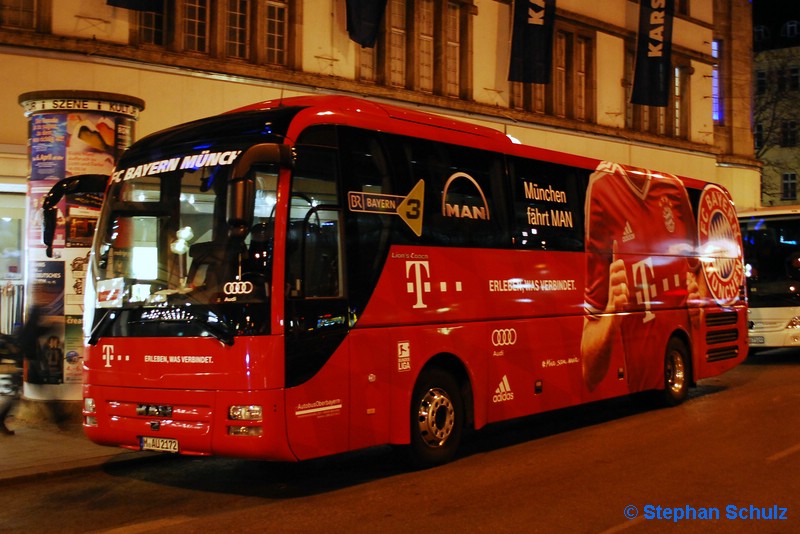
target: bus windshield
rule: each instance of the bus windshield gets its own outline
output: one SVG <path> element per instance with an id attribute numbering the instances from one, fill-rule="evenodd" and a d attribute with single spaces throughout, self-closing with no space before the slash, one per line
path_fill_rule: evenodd
<path id="1" fill-rule="evenodd" d="M 800 235 L 800 220 L 794 216 L 778 217 L 753 217 L 741 220 L 748 289 L 750 306 L 761 306 L 780 307 L 800 305 Z"/>
<path id="2" fill-rule="evenodd" d="M 184 169 L 138 177 L 121 176 L 110 185 L 94 244 L 92 267 L 94 276 L 96 312 L 90 342 L 100 336 L 214 336 L 232 345 L 234 335 L 267 333 L 272 258 L 273 222 L 277 183 L 277 165 L 263 166 L 254 172 L 255 202 L 251 225 L 244 235 L 230 231 L 226 217 L 227 190 L 230 164 Z M 222 157 L 232 160 L 236 150 Z"/>

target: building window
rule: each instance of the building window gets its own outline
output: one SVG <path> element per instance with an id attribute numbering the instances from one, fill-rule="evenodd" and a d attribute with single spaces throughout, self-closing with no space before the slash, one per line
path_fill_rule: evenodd
<path id="1" fill-rule="evenodd" d="M 754 42 L 758 43 L 762 43 L 769 40 L 771 35 L 768 27 L 764 25 L 759 25 L 754 27 Z"/>
<path id="2" fill-rule="evenodd" d="M 460 17 L 460 10 L 458 4 L 452 2 L 448 2 L 447 7 L 447 13 L 445 27 L 445 35 L 446 41 L 445 50 L 445 95 L 455 97 L 459 96 L 461 84 L 460 81 L 460 61 L 461 47 L 460 34 L 461 30 Z"/>
<path id="3" fill-rule="evenodd" d="M 400 87 L 405 87 L 406 83 L 406 70 L 407 10 L 405 0 L 391 0 L 387 10 L 388 43 L 389 55 L 389 85 Z"/>
<path id="4" fill-rule="evenodd" d="M 268 1 L 266 9 L 267 28 L 266 33 L 266 63 L 276 65 L 287 65 L 288 34 L 288 11 L 287 2 L 277 1 Z"/>
<path id="5" fill-rule="evenodd" d="M 434 4 L 433 0 L 417 0 L 418 19 L 418 59 L 417 63 L 418 71 L 418 80 L 417 87 L 421 92 L 433 93 L 434 77 Z"/>
<path id="6" fill-rule="evenodd" d="M 790 90 L 794 91 L 800 89 L 800 70 L 796 67 L 777 70 L 777 79 L 778 90 L 782 92 L 785 91 Z"/>
<path id="7" fill-rule="evenodd" d="M 712 72 L 712 118 L 715 124 L 723 124 L 724 112 L 723 114 L 721 87 L 720 80 L 721 72 L 720 59 L 722 56 L 722 41 L 715 38 L 712 42 L 712 56 L 715 60 Z"/>
<path id="8" fill-rule="evenodd" d="M 781 200 L 796 200 L 797 196 L 797 173 L 784 173 L 782 176 L 782 189 Z"/>
<path id="9" fill-rule="evenodd" d="M 293 59 L 291 44 L 294 39 L 293 19 L 288 0 L 262 0 L 257 2 L 245 0 L 225 0 L 217 3 L 206 0 L 165 0 L 162 12 L 139 11 L 135 41 L 141 45 L 153 45 L 190 53 L 210 54 L 214 59 L 230 58 L 260 65 L 288 65 Z"/>
<path id="10" fill-rule="evenodd" d="M 572 43 L 568 33 L 561 31 L 557 31 L 554 36 L 553 51 L 553 74 L 552 81 L 553 87 L 552 110 L 552 114 L 559 117 L 566 117 L 568 84 L 568 71 L 570 67 L 569 63 L 571 58 L 568 49 Z"/>
<path id="11" fill-rule="evenodd" d="M 690 84 L 690 68 L 688 62 L 685 58 L 675 57 L 672 62 L 677 65 L 673 70 L 673 75 L 667 106 L 649 106 L 630 103 L 633 83 L 635 56 L 634 47 L 629 47 L 626 51 L 625 61 L 626 79 L 626 126 L 630 129 L 660 135 L 682 138 L 687 138 L 689 134 L 690 100 L 689 90 Z"/>
<path id="12" fill-rule="evenodd" d="M 376 48 L 378 56 L 374 63 L 379 70 L 375 77 L 377 81 L 391 86 L 410 89 L 431 94 L 459 97 L 465 94 L 464 72 L 468 72 L 468 57 L 464 52 L 463 43 L 469 42 L 468 25 L 465 21 L 471 5 L 460 1 L 436 0 L 389 0 L 386 8 L 384 30 L 379 36 Z"/>
<path id="13" fill-rule="evenodd" d="M 551 80 L 551 84 L 533 84 L 513 83 L 512 88 L 512 106 L 534 112 L 587 122 L 594 121 L 593 81 L 594 75 L 592 65 L 594 49 L 594 41 L 590 36 L 570 27 L 562 26 L 556 28 L 554 35 Z"/>
<path id="14" fill-rule="evenodd" d="M 672 100 L 672 125 L 667 134 L 675 137 L 684 138 L 688 138 L 689 114 L 689 75 L 690 69 L 686 66 L 677 66 L 674 70 L 674 79 L 673 84 L 674 88 Z"/>
<path id="15" fill-rule="evenodd" d="M 247 59 L 249 47 L 248 30 L 248 23 L 249 17 L 247 0 L 228 0 L 226 11 L 226 21 L 225 42 L 226 56 L 233 58 Z"/>
<path id="16" fill-rule="evenodd" d="M 800 33 L 800 23 L 796 20 L 788 20 L 782 27 L 781 32 L 781 36 L 791 38 L 797 37 Z"/>
<path id="17" fill-rule="evenodd" d="M 547 86 L 544 84 L 533 84 L 531 89 L 532 95 L 532 101 L 531 110 L 537 113 L 542 114 L 546 113 L 546 92 L 545 90 Z"/>
<path id="18" fill-rule="evenodd" d="M 576 50 L 574 55 L 575 63 L 575 69 L 574 86 L 575 92 L 574 97 L 575 113 L 574 118 L 583 121 L 591 120 L 589 100 L 590 93 L 589 89 L 591 41 L 579 35 L 576 39 Z"/>
<path id="19" fill-rule="evenodd" d="M 756 94 L 761 95 L 765 94 L 767 89 L 767 75 L 766 71 L 756 71 Z"/>
<path id="20" fill-rule="evenodd" d="M 36 0 L 0 0 L 0 26 L 8 28 L 27 29 L 35 29 L 36 17 Z"/>
<path id="21" fill-rule="evenodd" d="M 633 85 L 633 78 L 635 59 L 635 51 L 631 48 L 626 48 L 625 53 L 624 62 L 625 82 L 624 80 L 625 94 L 625 118 L 626 128 L 630 130 L 636 129 L 635 125 L 637 113 L 637 109 L 631 101 Z"/>
<path id="22" fill-rule="evenodd" d="M 682 94 L 683 90 L 682 83 L 682 73 L 680 68 L 676 67 L 674 70 L 673 85 L 673 114 L 672 118 L 673 122 L 673 130 L 678 137 L 681 131 L 681 122 L 683 117 L 682 100 Z"/>
<path id="23" fill-rule="evenodd" d="M 764 128 L 762 123 L 759 122 L 754 125 L 753 135 L 754 133 L 754 147 L 756 151 L 760 150 L 764 145 Z"/>
<path id="24" fill-rule="evenodd" d="M 184 32 L 184 50 L 204 53 L 208 52 L 208 13 L 207 0 L 185 0 L 184 7 L 183 34 Z"/>
<path id="25" fill-rule="evenodd" d="M 378 71 L 377 60 L 379 54 L 377 50 L 378 44 L 377 42 L 374 47 L 370 48 L 366 47 L 360 47 L 359 52 L 358 79 L 362 81 L 374 83 L 377 82 L 377 69 Z"/>
<path id="26" fill-rule="evenodd" d="M 165 46 L 165 25 L 166 15 L 165 11 L 159 12 L 144 11 L 139 13 L 139 43 L 160 46 Z"/>
<path id="27" fill-rule="evenodd" d="M 781 128 L 781 146 L 786 147 L 793 147 L 797 145 L 797 122 L 792 120 L 786 120 L 782 121 Z"/>
<path id="28" fill-rule="evenodd" d="M 671 88 L 669 100 L 667 106 L 650 106 L 631 103 L 631 98 L 633 86 L 633 80 L 635 53 L 631 52 L 627 57 L 626 67 L 628 74 L 628 80 L 626 84 L 626 100 L 627 104 L 626 111 L 626 124 L 628 128 L 637 131 L 651 133 L 657 135 L 667 135 L 668 127 L 673 125 L 674 121 L 668 125 L 667 114 L 668 109 L 672 112 L 675 104 L 676 80 L 671 80 Z M 679 107 L 676 111 L 680 112 Z"/>

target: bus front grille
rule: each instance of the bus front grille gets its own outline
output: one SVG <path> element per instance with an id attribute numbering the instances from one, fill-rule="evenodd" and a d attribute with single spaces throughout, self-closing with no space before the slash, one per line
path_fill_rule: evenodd
<path id="1" fill-rule="evenodd" d="M 712 349 L 708 350 L 706 357 L 707 361 L 711 362 L 735 358 L 738 356 L 739 352 L 737 346 L 732 346 L 730 347 L 724 347 Z"/>

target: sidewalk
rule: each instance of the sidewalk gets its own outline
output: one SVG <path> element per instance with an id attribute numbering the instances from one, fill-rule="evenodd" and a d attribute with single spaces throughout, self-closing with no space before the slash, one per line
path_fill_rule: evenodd
<path id="1" fill-rule="evenodd" d="M 98 469 L 107 463 L 134 460 L 151 456 L 154 453 L 132 451 L 120 448 L 100 446 L 88 440 L 84 435 L 79 422 L 70 421 L 59 425 L 45 421 L 27 421 L 10 417 L 7 421 L 7 426 L 16 432 L 12 435 L 0 434 L 0 482 L 22 480 L 38 476 L 87 469 Z"/>

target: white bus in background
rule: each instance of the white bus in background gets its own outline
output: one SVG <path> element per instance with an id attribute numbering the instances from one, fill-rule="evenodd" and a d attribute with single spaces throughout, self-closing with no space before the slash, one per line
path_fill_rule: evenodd
<path id="1" fill-rule="evenodd" d="M 751 349 L 800 346 L 800 206 L 779 206 L 739 212 L 739 217 L 744 248 L 745 272 L 749 297 L 749 340 Z"/>

